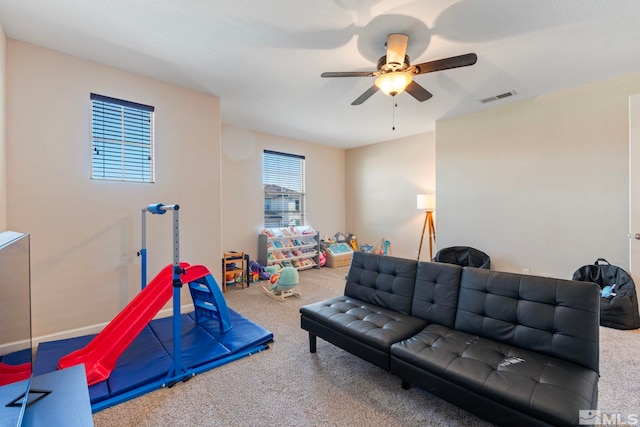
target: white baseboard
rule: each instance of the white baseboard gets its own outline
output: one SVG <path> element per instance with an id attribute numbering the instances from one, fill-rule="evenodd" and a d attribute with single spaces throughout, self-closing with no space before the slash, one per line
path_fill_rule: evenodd
<path id="1" fill-rule="evenodd" d="M 28 348 L 29 348 L 29 340 L 21 340 L 12 342 L 0 344 L 0 355 L 4 355 L 8 354 Z"/>

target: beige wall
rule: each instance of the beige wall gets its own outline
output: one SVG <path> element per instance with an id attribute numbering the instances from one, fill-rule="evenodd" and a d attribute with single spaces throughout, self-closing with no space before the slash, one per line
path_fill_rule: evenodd
<path id="1" fill-rule="evenodd" d="M 7 40 L 7 104 L 8 226 L 12 229 L 31 233 L 33 302 L 32 306 L 34 334 L 38 336 L 84 327 L 108 321 L 140 290 L 140 259 L 135 255 L 140 247 L 141 209 L 151 203 L 180 204 L 180 259 L 196 264 L 206 264 L 218 279 L 220 275 L 220 106 L 218 98 L 93 63 L 20 42 Z M 156 168 L 156 184 L 149 184 L 90 180 L 90 92 L 155 106 Z M 171 214 L 147 216 L 150 279 L 165 265 L 171 263 L 172 233 Z M 190 303 L 187 292 L 183 291 L 183 302 Z"/>
<path id="2" fill-rule="evenodd" d="M 435 191 L 435 132 L 429 133 L 348 150 L 346 160 L 347 231 L 356 235 L 359 245 L 367 243 L 378 247 L 383 238 L 391 241 L 391 255 L 409 258 L 416 258 L 425 216 L 425 212 L 416 210 L 416 198 L 417 194 Z M 428 259 L 428 243 L 425 237 L 420 260 Z"/>
<path id="3" fill-rule="evenodd" d="M 224 125 L 222 125 L 222 224 L 222 249 L 248 252 L 253 260 L 257 258 L 258 235 L 263 227 L 263 202 L 262 169 L 263 149 L 272 150 L 305 156 L 305 171 L 307 223 L 324 235 L 332 235 L 345 229 L 345 150 L 298 141 Z"/>
<path id="4" fill-rule="evenodd" d="M 593 263 L 598 256 L 623 267 L 628 267 L 628 96 L 640 92 L 640 75 L 634 74 L 624 77 L 563 91 L 494 108 L 481 112 L 437 122 L 438 246 L 469 245 L 483 250 L 489 254 L 495 269 L 520 272 L 526 267 L 534 274 L 568 278 L 581 265 Z"/>
<path id="5" fill-rule="evenodd" d="M 7 230 L 7 199 L 6 176 L 6 91 L 6 38 L 0 25 L 0 231 Z"/>

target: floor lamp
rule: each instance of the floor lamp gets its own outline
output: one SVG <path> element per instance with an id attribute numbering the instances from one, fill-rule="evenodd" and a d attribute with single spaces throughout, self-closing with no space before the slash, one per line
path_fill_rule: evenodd
<path id="1" fill-rule="evenodd" d="M 433 247 L 436 237 L 433 216 L 435 209 L 435 194 L 417 194 L 417 209 L 425 211 L 425 218 L 422 231 L 418 253 L 417 258 L 418 262 L 420 259 L 421 252 L 425 231 L 428 226 L 429 234 L 429 262 L 433 257 Z"/>

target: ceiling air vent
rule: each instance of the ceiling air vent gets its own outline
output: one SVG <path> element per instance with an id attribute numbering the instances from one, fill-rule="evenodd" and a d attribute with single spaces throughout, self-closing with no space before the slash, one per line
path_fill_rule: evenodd
<path id="1" fill-rule="evenodd" d="M 507 92 L 493 96 L 483 99 L 480 100 L 480 102 L 485 103 L 487 103 L 501 99 L 515 95 L 516 95 L 516 93 L 514 90 Z"/>

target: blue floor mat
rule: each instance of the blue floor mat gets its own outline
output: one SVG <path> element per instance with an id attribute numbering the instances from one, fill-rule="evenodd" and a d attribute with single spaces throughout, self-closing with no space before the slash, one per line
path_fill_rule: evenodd
<path id="1" fill-rule="evenodd" d="M 25 363 L 31 362 L 31 347 L 21 350 L 0 356 L 0 362 L 10 365 L 19 365 Z"/>
<path id="2" fill-rule="evenodd" d="M 144 385 L 148 383 L 165 377 L 173 362 L 172 355 L 167 352 L 151 329 L 150 325 L 143 329 L 143 330 L 122 354 L 118 360 L 115 367 L 107 381 L 109 389 L 109 396 L 118 395 Z M 95 400 L 90 390 L 90 395 L 92 402 Z"/>
<path id="3" fill-rule="evenodd" d="M 92 405 L 96 403 L 126 395 L 136 396 L 135 390 L 160 381 L 167 376 L 173 365 L 173 317 L 168 317 L 151 321 L 120 356 L 108 380 L 89 387 L 89 392 Z M 197 325 L 194 313 L 182 314 L 181 319 L 181 359 L 185 368 L 191 369 L 217 362 L 224 364 L 225 360 L 234 361 L 244 351 L 269 343 L 273 340 L 273 334 L 269 331 L 229 308 L 233 328 L 224 333 L 219 331 L 219 324 L 217 320 L 206 320 Z M 59 359 L 69 353 L 85 346 L 95 335 L 85 336 L 39 344 L 34 365 L 34 374 L 39 375 L 56 370 Z"/>
<path id="4" fill-rule="evenodd" d="M 228 356 L 232 352 L 224 345 L 224 341 L 217 341 L 196 323 L 192 317 L 188 315 L 181 316 L 182 336 L 181 344 L 182 346 L 182 362 L 185 367 L 192 368 L 201 364 Z M 150 326 L 153 331 L 160 341 L 168 354 L 173 355 L 174 351 L 173 344 L 173 318 L 164 318 L 153 322 Z M 234 324 L 231 330 L 236 329 Z"/>
<path id="5" fill-rule="evenodd" d="M 273 335 L 252 321 L 230 309 L 229 310 L 233 328 L 225 333 L 220 332 L 217 320 L 204 320 L 198 325 L 216 340 L 221 343 L 233 353 L 234 353 L 265 343 L 265 334 L 269 334 L 270 338 L 267 342 L 273 340 Z M 189 316 L 195 319 L 195 313 L 189 313 Z"/>
<path id="6" fill-rule="evenodd" d="M 59 359 L 67 354 L 84 347 L 94 338 L 96 334 L 77 337 L 49 342 L 40 343 L 37 350 L 35 360 L 33 366 L 33 372 L 34 376 L 42 375 L 56 370 Z M 102 400 L 108 398 L 110 394 L 107 382 L 105 381 L 89 387 L 89 392 L 92 402 Z"/>

